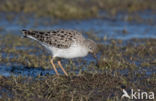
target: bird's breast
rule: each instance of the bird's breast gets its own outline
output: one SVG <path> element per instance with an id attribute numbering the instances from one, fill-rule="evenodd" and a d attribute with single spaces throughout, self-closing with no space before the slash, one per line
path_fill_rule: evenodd
<path id="1" fill-rule="evenodd" d="M 84 47 L 79 45 L 70 45 L 72 46 L 66 49 L 61 49 L 53 47 L 51 49 L 53 56 L 53 57 L 68 58 L 85 57 L 83 56 L 86 56 L 88 54 L 88 50 Z"/>

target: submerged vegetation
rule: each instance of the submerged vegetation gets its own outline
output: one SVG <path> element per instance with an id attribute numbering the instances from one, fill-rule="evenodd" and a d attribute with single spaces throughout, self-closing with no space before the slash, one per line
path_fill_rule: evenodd
<path id="1" fill-rule="evenodd" d="M 63 0 L 21 0 L 1 0 L 0 9 L 1 12 L 11 12 L 22 13 L 33 14 L 37 16 L 49 16 L 57 18 L 66 19 L 81 19 L 93 17 L 99 17 L 101 11 L 105 11 L 112 16 L 113 15 L 115 15 L 120 12 L 124 12 L 133 13 L 137 11 L 150 10 L 156 10 L 156 1 L 154 0 L 73 0 L 67 0 L 69 1 Z"/>
<path id="2" fill-rule="evenodd" d="M 40 100 L 51 100 L 78 101 L 82 100 L 83 101 L 93 101 L 97 100 L 101 101 L 103 100 L 108 101 L 112 101 L 121 100 L 122 90 L 123 88 L 127 90 L 132 89 L 130 88 L 136 89 L 140 89 L 144 91 L 156 91 L 155 84 L 156 86 L 155 73 L 155 65 L 156 67 L 155 53 L 156 39 L 134 39 L 127 41 L 117 40 L 111 39 L 113 40 L 105 40 L 108 44 L 98 44 L 99 48 L 99 53 L 96 55 L 99 57 L 97 63 L 94 61 L 90 61 L 88 65 L 84 59 L 73 60 L 74 62 L 69 62 L 68 64 L 64 65 L 65 69 L 69 72 L 69 77 L 65 77 L 64 75 L 57 77 L 53 75 L 46 74 L 46 76 L 40 74 L 36 77 L 13 76 L 9 77 L 0 76 L 0 95 L 3 100 L 8 100 L 10 99 L 15 101 L 20 100 L 20 101 L 29 100 L 37 101 Z M 23 65 L 27 68 L 36 68 L 40 67 L 45 68 L 51 68 L 49 61 L 50 56 L 47 53 L 42 47 L 35 42 L 31 41 L 27 41 L 30 39 L 22 39 L 17 36 L 8 34 L 4 36 L 0 35 L 0 42 L 1 46 L 0 55 L 0 64 L 6 64 L 9 66 L 16 66 Z M 80 65 L 75 66 L 75 62 L 78 62 Z M 10 40 L 13 38 L 15 40 Z M 16 67 L 12 69 L 17 69 Z"/>

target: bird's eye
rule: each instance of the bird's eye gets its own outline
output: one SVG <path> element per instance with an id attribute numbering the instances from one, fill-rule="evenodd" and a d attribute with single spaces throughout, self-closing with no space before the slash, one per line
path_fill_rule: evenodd
<path id="1" fill-rule="evenodd" d="M 90 49 L 91 50 L 92 50 L 91 46 Z"/>

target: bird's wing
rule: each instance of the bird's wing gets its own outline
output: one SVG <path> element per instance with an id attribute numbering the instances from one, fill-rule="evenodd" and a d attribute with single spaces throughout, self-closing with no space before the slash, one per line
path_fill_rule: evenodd
<path id="1" fill-rule="evenodd" d="M 58 29 L 60 30 L 55 30 L 47 32 L 35 31 L 26 30 L 22 30 L 24 34 L 24 37 L 28 37 L 30 38 L 38 41 L 49 45 L 57 48 L 69 48 L 73 42 L 77 40 L 77 37 L 81 37 L 83 38 L 82 34 L 74 30 L 70 30 Z"/>

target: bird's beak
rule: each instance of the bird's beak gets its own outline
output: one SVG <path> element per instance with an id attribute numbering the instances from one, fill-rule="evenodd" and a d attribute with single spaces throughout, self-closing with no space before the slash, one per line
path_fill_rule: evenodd
<path id="1" fill-rule="evenodd" d="M 99 67 L 98 63 L 98 59 L 96 53 L 92 53 L 92 56 L 95 58 L 96 62 L 96 66 Z"/>
<path id="2" fill-rule="evenodd" d="M 96 53 L 92 53 L 93 57 L 96 59 L 97 58 Z"/>

